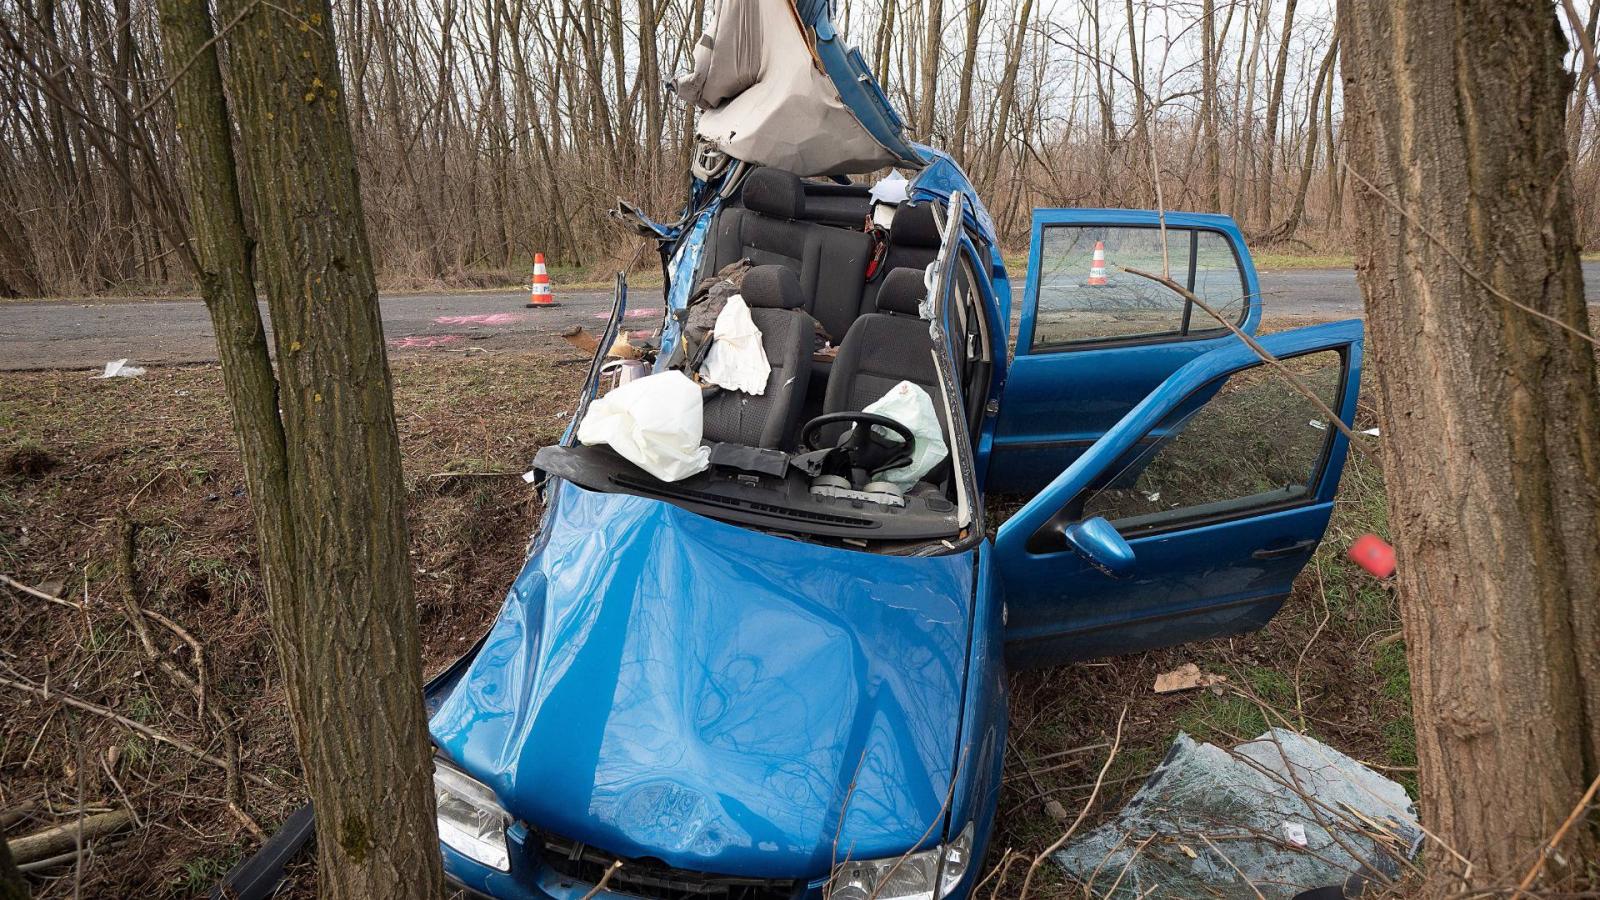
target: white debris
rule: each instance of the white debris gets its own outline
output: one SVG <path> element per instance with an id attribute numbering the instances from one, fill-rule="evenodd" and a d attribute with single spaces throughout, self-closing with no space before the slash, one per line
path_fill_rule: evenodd
<path id="1" fill-rule="evenodd" d="M 117 377 L 135 377 L 145 374 L 146 368 L 129 365 L 130 360 L 125 358 L 112 361 L 107 363 L 102 374 L 94 377 L 102 379 Z"/>

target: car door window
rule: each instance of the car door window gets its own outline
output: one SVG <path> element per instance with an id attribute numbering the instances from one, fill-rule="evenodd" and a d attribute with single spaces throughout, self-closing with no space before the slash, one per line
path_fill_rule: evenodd
<path id="1" fill-rule="evenodd" d="M 1215 335 L 1224 328 L 1202 310 L 1194 309 L 1183 296 L 1147 278 L 1123 271 L 1121 266 L 1160 275 L 1165 264 L 1172 278 L 1238 324 L 1243 322 L 1248 307 L 1243 268 L 1225 234 L 1201 228 L 1166 227 L 1166 259 L 1162 251 L 1163 229 L 1154 226 L 1045 225 L 1040 236 L 1036 314 L 1029 352 L 1051 352 L 1116 341 Z M 1104 265 L 1097 264 L 1096 248 L 1100 249 Z"/>
<path id="2" fill-rule="evenodd" d="M 1314 496 L 1335 430 L 1319 408 L 1269 365 L 1258 365 L 1212 381 L 1184 400 L 1110 471 L 1116 474 L 1087 489 L 1078 514 L 1081 518 L 1104 516 L 1124 535 L 1143 535 L 1204 521 L 1215 521 L 1309 501 Z M 1283 360 L 1284 364 L 1331 409 L 1339 409 L 1345 377 L 1345 355 L 1337 350 L 1323 350 Z"/>

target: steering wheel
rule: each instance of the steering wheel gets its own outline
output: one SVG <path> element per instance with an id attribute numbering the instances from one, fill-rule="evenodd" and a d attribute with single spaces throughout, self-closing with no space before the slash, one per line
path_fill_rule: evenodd
<path id="1" fill-rule="evenodd" d="M 809 451 L 831 450 L 825 467 L 840 475 L 847 471 L 853 485 L 863 485 L 872 473 L 906 464 L 910 461 L 916 438 L 909 428 L 897 420 L 881 415 L 856 411 L 843 411 L 821 415 L 812 419 L 801 429 L 800 446 Z M 842 435 L 832 448 L 825 447 L 820 443 L 821 433 L 827 426 L 847 423 L 854 427 Z M 878 433 L 874 426 L 882 427 L 898 438 L 898 442 Z"/>

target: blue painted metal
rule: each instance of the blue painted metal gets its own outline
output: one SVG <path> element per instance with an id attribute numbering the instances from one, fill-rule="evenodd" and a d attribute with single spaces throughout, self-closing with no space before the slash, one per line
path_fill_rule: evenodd
<path id="1" fill-rule="evenodd" d="M 921 148 L 906 141 L 904 137 L 904 122 L 874 77 L 858 49 L 848 46 L 832 24 L 830 6 L 825 0 L 801 0 L 797 7 L 801 20 L 811 28 L 815 37 L 814 46 L 817 58 L 838 92 L 840 99 L 869 134 L 904 166 L 919 168 L 925 161 L 917 151 Z"/>
<path id="2" fill-rule="evenodd" d="M 669 359 L 680 333 L 680 323 L 675 314 L 685 309 L 693 289 L 711 222 L 722 203 L 720 196 L 712 194 L 701 210 L 683 230 L 677 242 L 669 245 L 666 292 L 667 315 L 661 339 L 661 351 L 658 358 L 658 369 Z"/>
<path id="3" fill-rule="evenodd" d="M 1105 518 L 1097 516 L 1084 521 L 1071 523 L 1062 530 L 1064 541 L 1077 555 L 1094 568 L 1111 577 L 1124 577 L 1132 571 L 1136 560 L 1132 548 Z"/>
<path id="4" fill-rule="evenodd" d="M 1090 344 L 1071 348 L 1034 350 L 1030 345 L 1035 326 L 1044 228 L 1055 225 L 1154 226 L 1160 221 L 1156 212 L 1143 210 L 1047 209 L 1034 211 L 1028 267 L 1014 360 L 1007 378 L 990 462 L 989 490 L 1031 494 L 1069 464 L 1176 369 L 1209 351 L 1238 342 L 1231 334 L 1193 339 L 1162 337 L 1139 343 L 1105 346 Z M 1229 216 L 1169 212 L 1165 218 L 1168 227 L 1210 230 L 1224 235 L 1240 261 L 1248 302 L 1240 330 L 1253 335 L 1259 326 L 1262 310 L 1259 282 L 1241 231 Z"/>
<path id="5" fill-rule="evenodd" d="M 927 165 L 912 180 L 908 186 L 908 194 L 913 201 L 935 200 L 948 204 L 955 191 L 963 192 L 965 199 L 964 216 L 967 226 L 975 231 L 992 247 L 998 247 L 997 230 L 991 216 L 979 198 L 975 189 L 966 173 L 947 153 L 925 145 L 916 144 L 917 151 L 927 159 Z M 1005 298 L 1009 305 L 1009 293 Z"/>
<path id="6" fill-rule="evenodd" d="M 1249 630 L 1263 625 L 1275 613 L 1326 528 L 1347 448 L 1347 438 L 1334 432 L 1327 462 L 1313 494 L 1300 506 L 1130 539 L 1135 561 L 1132 578 L 1114 581 L 1067 549 L 1033 552 L 1029 541 L 1060 510 L 1162 422 L 1167 415 L 1220 376 L 1260 363 L 1251 348 L 1236 342 L 1198 358 L 1177 371 L 999 528 L 995 542 L 996 564 L 1003 577 L 1008 606 L 1008 664 L 1025 665 L 1128 652 Z M 1280 357 L 1324 349 L 1342 349 L 1346 354 L 1346 380 L 1338 411 L 1347 424 L 1354 420 L 1361 365 L 1361 322 L 1352 320 L 1281 332 L 1260 339 L 1268 351 Z M 1254 558 L 1256 550 L 1294 545 L 1309 541 L 1303 552 L 1267 559 Z"/>
<path id="7" fill-rule="evenodd" d="M 958 744 L 976 575 L 974 551 L 922 558 L 896 557 L 802 543 L 707 519 L 661 501 L 625 494 L 594 493 L 561 481 L 552 488 L 549 517 L 489 636 L 430 719 L 434 741 L 451 760 L 493 790 L 515 818 L 620 855 L 653 857 L 680 868 L 753 877 L 818 879 L 827 875 L 836 845 L 858 859 L 890 856 L 938 842 Z"/>

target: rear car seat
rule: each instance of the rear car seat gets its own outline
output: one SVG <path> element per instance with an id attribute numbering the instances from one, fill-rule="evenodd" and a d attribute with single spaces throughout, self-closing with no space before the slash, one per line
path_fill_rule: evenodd
<path id="1" fill-rule="evenodd" d="M 877 311 L 877 296 L 883 285 L 888 273 L 898 268 L 912 268 L 923 269 L 935 261 L 942 242 L 935 219 L 936 205 L 926 202 L 919 204 L 901 204 L 896 211 L 888 236 L 885 254 L 879 269 L 880 277 L 875 278 L 865 286 L 860 314 L 864 315 Z"/>
<path id="2" fill-rule="evenodd" d="M 725 442 L 760 448 L 779 449 L 789 446 L 803 409 L 810 375 L 814 332 L 809 316 L 801 309 L 804 299 L 796 273 L 781 265 L 759 265 L 747 272 L 740 291 L 762 336 L 762 345 L 771 369 L 763 394 L 758 396 L 713 387 L 703 406 L 703 439 L 708 442 Z"/>
<path id="3" fill-rule="evenodd" d="M 872 238 L 863 232 L 804 220 L 806 215 L 806 190 L 800 178 L 792 173 L 769 167 L 758 167 L 746 175 L 742 189 L 742 207 L 726 207 L 719 215 L 705 273 L 715 272 L 741 258 L 748 258 L 756 265 L 776 264 L 792 269 L 797 274 L 805 309 L 819 321 L 833 342 L 838 344 L 860 312 L 866 269 L 873 250 Z"/>

